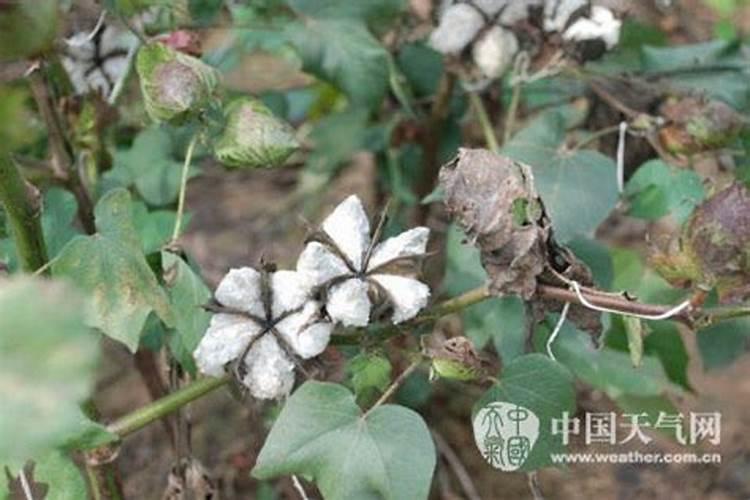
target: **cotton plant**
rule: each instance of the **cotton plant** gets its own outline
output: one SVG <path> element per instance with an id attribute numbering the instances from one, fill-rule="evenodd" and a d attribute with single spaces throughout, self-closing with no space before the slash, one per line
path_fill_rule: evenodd
<path id="1" fill-rule="evenodd" d="M 439 21 L 429 40 L 430 47 L 443 54 L 457 56 L 470 48 L 472 63 L 484 79 L 493 80 L 501 77 L 511 69 L 516 58 L 521 52 L 525 52 L 533 59 L 536 54 L 545 54 L 544 47 L 534 45 L 563 42 L 562 50 L 575 54 L 577 45 L 600 44 L 604 50 L 611 50 L 619 42 L 621 23 L 608 8 L 592 4 L 591 0 L 444 0 L 439 13 Z M 602 52 L 592 51 L 588 57 L 598 57 Z"/>
<path id="2" fill-rule="evenodd" d="M 257 399 L 271 399 L 283 397 L 291 391 L 294 383 L 296 358 L 307 359 L 317 356 L 326 348 L 334 325 L 321 316 L 321 304 L 310 299 L 311 283 L 306 276 L 298 272 L 265 267 L 259 271 L 250 267 L 229 270 L 215 291 L 214 315 L 204 336 L 194 353 L 196 363 L 201 372 L 207 375 L 220 377 L 230 368 L 236 378 Z"/>
<path id="3" fill-rule="evenodd" d="M 313 284 L 325 305 L 325 310 L 332 321 L 348 326 L 362 327 L 367 325 L 376 310 L 389 309 L 391 322 L 398 324 L 415 317 L 426 305 L 430 296 L 429 287 L 414 277 L 417 262 L 424 257 L 429 236 L 429 229 L 425 227 L 416 227 L 380 242 L 384 217 L 372 233 L 369 220 L 360 199 L 353 194 L 339 204 L 323 222 L 319 230 L 311 235 L 297 262 L 297 271 L 307 277 Z"/>

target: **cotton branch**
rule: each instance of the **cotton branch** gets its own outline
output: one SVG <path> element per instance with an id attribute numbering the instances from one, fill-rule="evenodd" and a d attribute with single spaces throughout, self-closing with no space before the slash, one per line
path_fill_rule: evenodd
<path id="1" fill-rule="evenodd" d="M 28 76 L 32 93 L 40 113 L 47 127 L 48 137 L 52 159 L 51 163 L 54 176 L 64 182 L 76 198 L 78 206 L 78 217 L 83 227 L 88 234 L 92 234 L 96 232 L 94 217 L 93 203 L 76 167 L 73 155 L 63 130 L 63 126 L 50 94 L 47 80 L 43 72 L 42 63 L 38 63 L 38 67 L 32 68 Z"/>
<path id="2" fill-rule="evenodd" d="M 7 154 L 0 154 L 0 202 L 3 206 L 8 218 L 22 269 L 28 272 L 33 272 L 43 267 L 47 261 L 47 253 L 40 220 L 41 212 L 40 194 L 38 190 L 22 178 L 16 166 Z"/>

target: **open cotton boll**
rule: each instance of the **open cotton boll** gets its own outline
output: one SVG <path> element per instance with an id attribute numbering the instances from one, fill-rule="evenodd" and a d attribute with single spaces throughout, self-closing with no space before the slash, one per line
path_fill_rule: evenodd
<path id="1" fill-rule="evenodd" d="M 292 348 L 300 357 L 307 359 L 316 356 L 325 350 L 330 338 L 333 327 L 333 323 L 321 322 L 318 316 L 320 306 L 317 302 L 311 301 L 306 303 L 302 311 L 291 315 L 281 321 L 276 325 L 277 329 Z"/>
<path id="2" fill-rule="evenodd" d="M 530 9 L 543 6 L 545 0 L 511 0 L 506 5 L 500 17 L 500 23 L 504 25 L 512 25 L 528 18 L 529 17 Z"/>
<path id="3" fill-rule="evenodd" d="M 383 274 L 375 274 L 371 278 L 382 286 L 389 295 L 394 309 L 392 321 L 397 324 L 410 319 L 417 315 L 419 311 L 426 306 L 430 295 L 430 291 L 428 286 L 415 279 L 400 276 Z"/>
<path id="4" fill-rule="evenodd" d="M 295 271 L 281 270 L 273 273 L 271 279 L 271 285 L 273 293 L 272 314 L 274 319 L 289 311 L 302 307 L 308 299 L 312 284 L 310 279 L 304 275 Z"/>
<path id="5" fill-rule="evenodd" d="M 261 327 L 252 321 L 242 316 L 230 314 L 215 314 L 211 319 L 209 326 L 194 353 L 196 364 L 200 371 L 204 374 L 217 377 L 224 374 L 226 364 L 238 358 L 247 346 L 261 331 Z"/>
<path id="6" fill-rule="evenodd" d="M 485 76 L 492 79 L 502 76 L 512 64 L 519 47 L 518 41 L 513 32 L 504 28 L 498 26 L 494 26 L 486 31 L 474 45 L 472 49 L 472 55 L 475 63 Z"/>
<path id="7" fill-rule="evenodd" d="M 288 357 L 272 335 L 265 335 L 252 346 L 245 359 L 245 365 L 247 369 L 247 373 L 243 379 L 243 383 L 254 397 L 261 399 L 276 399 L 284 396 L 290 392 L 294 383 L 294 364 Z"/>
<path id="8" fill-rule="evenodd" d="M 577 12 L 590 6 L 590 0 L 546 0 L 544 8 L 544 30 L 548 32 L 562 32 L 568 24 L 571 16 Z"/>
<path id="9" fill-rule="evenodd" d="M 622 22 L 607 8 L 599 6 L 593 6 L 590 18 L 582 18 L 574 22 L 563 34 L 563 38 L 568 41 L 574 41 L 578 42 L 597 39 L 601 39 L 608 50 L 618 45 Z"/>
<path id="10" fill-rule="evenodd" d="M 330 289 L 326 306 L 327 313 L 335 322 L 340 322 L 346 326 L 366 326 L 369 322 L 371 303 L 368 296 L 369 284 L 365 281 L 353 278 L 335 285 Z"/>
<path id="11" fill-rule="evenodd" d="M 349 260 L 356 269 L 361 269 L 363 256 L 370 242 L 370 226 L 368 218 L 360 199 L 355 195 L 351 195 L 336 207 L 332 213 L 323 221 L 322 228 Z"/>
<path id="12" fill-rule="evenodd" d="M 482 27 L 484 23 L 484 19 L 481 13 L 475 8 L 467 4 L 462 3 L 452 5 L 446 9 L 444 14 L 441 18 L 438 26 L 432 33 L 429 40 L 430 46 L 437 51 L 446 54 L 454 54 L 459 52 L 465 48 L 473 39 Z"/>
<path id="13" fill-rule="evenodd" d="M 416 227 L 390 238 L 379 244 L 375 248 L 369 261 L 367 270 L 370 271 L 381 265 L 400 257 L 421 255 L 425 253 L 427 244 L 429 237 L 429 228 L 423 227 Z"/>
<path id="14" fill-rule="evenodd" d="M 308 276 L 314 285 L 319 285 L 329 281 L 337 277 L 347 274 L 349 270 L 346 265 L 339 257 L 335 255 L 325 246 L 318 242 L 314 241 L 307 244 L 298 258 L 296 266 L 297 271 Z"/>
<path id="15" fill-rule="evenodd" d="M 262 316 L 265 314 L 263 305 L 261 301 L 261 292 L 260 273 L 254 269 L 249 267 L 242 267 L 244 268 L 231 269 L 220 282 L 215 292 L 215 298 L 221 305 L 258 316 Z"/>

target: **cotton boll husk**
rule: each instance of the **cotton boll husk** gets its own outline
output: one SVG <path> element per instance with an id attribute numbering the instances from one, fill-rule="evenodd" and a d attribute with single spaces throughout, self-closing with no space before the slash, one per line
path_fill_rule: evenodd
<path id="1" fill-rule="evenodd" d="M 215 298 L 221 305 L 243 311 L 260 317 L 264 317 L 264 309 L 261 300 L 261 294 L 260 273 L 254 269 L 249 267 L 242 267 L 244 268 L 231 269 L 219 284 L 215 292 Z"/>
<path id="2" fill-rule="evenodd" d="M 307 244 L 298 259 L 296 266 L 297 271 L 306 275 L 311 281 L 314 286 L 320 285 L 334 278 L 348 273 L 349 271 L 345 264 L 339 257 L 335 255 L 324 245 L 314 241 Z"/>
<path id="3" fill-rule="evenodd" d="M 474 45 L 472 49 L 473 58 L 475 63 L 485 76 L 492 79 L 501 77 L 512 64 L 519 47 L 518 41 L 515 35 L 510 31 L 498 26 L 494 26 L 485 32 L 479 40 Z"/>
<path id="4" fill-rule="evenodd" d="M 582 18 L 573 23 L 563 34 L 563 39 L 570 41 L 575 41 L 579 42 L 588 40 L 601 39 L 608 50 L 616 46 L 619 41 L 620 33 L 622 22 L 614 16 L 610 10 L 600 6 L 593 6 L 590 18 Z"/>
<path id="5" fill-rule="evenodd" d="M 504 7 L 507 9 L 507 5 L 513 3 L 513 0 L 473 0 L 474 5 L 480 9 L 486 16 L 490 18 L 494 16 Z"/>
<path id="6" fill-rule="evenodd" d="M 548 32 L 562 32 L 568 24 L 570 17 L 580 9 L 584 8 L 590 5 L 590 0 L 546 0 L 544 8 L 544 30 Z"/>
<path id="7" fill-rule="evenodd" d="M 439 25 L 432 33 L 429 40 L 430 46 L 440 53 L 447 54 L 454 54 L 459 52 L 465 48 L 473 39 L 482 27 L 484 23 L 483 17 L 477 9 L 466 4 L 454 4 L 447 8 L 444 14 L 441 18 Z"/>
<path id="8" fill-rule="evenodd" d="M 253 396 L 259 399 L 274 399 L 282 397 L 290 392 L 294 383 L 294 364 L 282 349 L 273 335 L 265 335 L 252 346 L 245 359 L 247 373 L 243 379 L 243 383 L 250 391 Z"/>
<path id="9" fill-rule="evenodd" d="M 356 195 L 352 195 L 339 204 L 329 216 L 323 221 L 322 228 L 351 262 L 357 270 L 361 270 L 363 256 L 370 242 L 370 224 L 363 206 L 360 200 Z"/>
<path id="10" fill-rule="evenodd" d="M 224 374 L 226 364 L 238 358 L 252 339 L 260 333 L 261 327 L 254 322 L 239 315 L 227 314 L 214 314 L 211 320 L 209 326 L 194 353 L 196 364 L 200 371 L 205 374 L 218 377 Z"/>
<path id="11" fill-rule="evenodd" d="M 429 237 L 429 228 L 423 227 L 417 227 L 404 232 L 394 237 L 392 237 L 377 245 L 373 251 L 372 255 L 368 264 L 368 271 L 372 270 L 385 263 L 400 257 L 421 255 L 425 253 Z"/>
<path id="12" fill-rule="evenodd" d="M 271 277 L 272 297 L 272 314 L 275 319 L 287 312 L 301 307 L 307 300 L 312 287 L 311 280 L 303 274 L 294 271 L 282 270 L 273 273 Z"/>
<path id="13" fill-rule="evenodd" d="M 430 295 L 430 291 L 428 286 L 415 279 L 394 275 L 376 274 L 371 276 L 372 279 L 380 284 L 386 291 L 394 306 L 394 310 L 392 321 L 397 324 L 410 319 L 417 315 L 427 304 Z"/>
<path id="14" fill-rule="evenodd" d="M 314 357 L 324 351 L 330 339 L 330 335 L 333 328 L 333 323 L 322 321 L 319 317 L 320 304 L 309 300 L 301 312 L 291 315 L 278 323 L 276 327 L 289 344 L 300 357 L 307 359 Z"/>
<path id="15" fill-rule="evenodd" d="M 326 307 L 329 316 L 335 321 L 343 323 L 346 326 L 366 326 L 369 320 L 371 305 L 368 295 L 369 286 L 367 282 L 357 279 L 349 279 L 332 287 L 329 291 Z"/>

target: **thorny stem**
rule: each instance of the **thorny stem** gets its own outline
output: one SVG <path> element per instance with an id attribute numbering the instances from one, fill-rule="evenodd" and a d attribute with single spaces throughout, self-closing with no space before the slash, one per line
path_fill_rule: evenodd
<path id="1" fill-rule="evenodd" d="M 0 203 L 4 208 L 9 220 L 20 262 L 21 268 L 28 272 L 34 272 L 44 266 L 47 261 L 47 253 L 41 225 L 41 207 L 39 191 L 22 178 L 16 166 L 7 154 L 1 154 L 0 159 Z"/>
<path id="2" fill-rule="evenodd" d="M 501 150 L 497 141 L 494 128 L 489 118 L 488 114 L 480 96 L 475 92 L 468 92 L 470 102 L 476 114 L 483 132 L 487 145 L 492 152 L 497 153 Z"/>
<path id="3" fill-rule="evenodd" d="M 186 188 L 190 166 L 193 154 L 199 135 L 200 134 L 195 134 L 192 138 L 187 149 L 182 169 L 177 211 L 171 242 L 174 243 L 179 238 L 182 226 L 186 193 Z"/>

